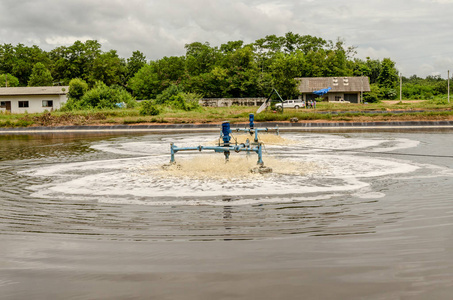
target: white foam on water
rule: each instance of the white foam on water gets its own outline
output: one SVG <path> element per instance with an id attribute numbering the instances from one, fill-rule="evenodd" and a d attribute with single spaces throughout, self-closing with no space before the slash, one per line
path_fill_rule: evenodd
<path id="1" fill-rule="evenodd" d="M 117 204 L 144 205 L 149 205 L 166 206 L 170 205 L 175 206 L 203 206 L 207 205 L 212 206 L 224 206 L 226 205 L 231 206 L 254 205 L 260 205 L 264 203 L 268 204 L 275 203 L 310 201 L 325 200 L 341 195 L 339 194 L 333 194 L 329 195 L 326 195 L 314 197 L 299 197 L 295 196 L 291 197 L 291 201 L 282 201 L 282 197 L 270 197 L 248 198 L 239 198 L 235 199 L 223 197 L 222 199 L 217 199 L 213 198 L 209 199 L 176 199 L 168 200 L 164 199 L 160 201 L 158 200 L 152 202 L 138 199 L 130 199 L 128 200 L 106 197 L 99 200 L 100 203 Z"/>
<path id="2" fill-rule="evenodd" d="M 31 188 L 33 196 L 44 198 L 59 198 L 71 200 L 91 200 L 107 203 L 147 205 L 225 205 L 225 198 L 229 199 L 228 205 L 240 205 L 279 202 L 305 201 L 329 198 L 347 194 L 361 198 L 381 198 L 384 194 L 372 190 L 370 178 L 385 177 L 411 173 L 422 167 L 409 161 L 397 160 L 385 157 L 380 158 L 354 154 L 354 150 L 374 150 L 382 148 L 389 150 L 417 146 L 416 142 L 405 139 L 392 140 L 357 138 L 351 138 L 335 135 L 289 134 L 287 140 L 280 138 L 268 143 L 263 158 L 265 165 L 272 168 L 273 172 L 269 174 L 252 174 L 249 169 L 256 167 L 257 155 L 253 153 L 248 156 L 244 153 L 231 153 L 229 162 L 225 163 L 223 154 L 206 151 L 176 153 L 177 164 L 163 171 L 162 165 L 169 162 L 170 154 L 169 142 L 173 142 L 181 146 L 194 146 L 211 143 L 217 139 L 213 134 L 200 137 L 191 135 L 160 138 L 137 140 L 132 141 L 122 140 L 105 141 L 92 146 L 97 150 L 115 154 L 142 155 L 138 157 L 60 164 L 29 170 L 23 174 L 38 177 L 47 177 L 51 181 L 41 185 L 36 185 Z"/>
<path id="3" fill-rule="evenodd" d="M 377 199 L 385 197 L 385 194 L 381 192 L 374 191 L 369 187 L 364 188 L 352 193 L 352 196 L 363 199 Z"/>
<path id="4" fill-rule="evenodd" d="M 433 178 L 441 176 L 446 176 L 450 177 L 453 176 L 453 170 L 447 167 L 440 166 L 429 164 L 425 164 L 415 163 L 413 164 L 419 168 L 419 169 L 423 169 L 427 171 L 423 175 L 419 175 L 407 174 L 411 176 L 400 176 L 400 179 L 404 180 L 405 179 L 429 178 Z"/>
<path id="5" fill-rule="evenodd" d="M 421 143 L 418 141 L 412 140 L 400 138 L 400 139 L 391 140 L 392 144 L 390 147 L 377 147 L 371 150 L 371 151 L 376 152 L 388 152 L 405 149 L 418 147 L 417 146 Z"/>
<path id="6" fill-rule="evenodd" d="M 103 144 L 93 145 L 92 148 L 100 151 L 112 153 L 116 154 L 131 155 L 146 155 L 153 152 L 161 152 L 165 149 L 167 150 L 171 147 L 167 144 L 150 144 L 146 142 L 129 142 L 131 143 L 117 144 Z"/>

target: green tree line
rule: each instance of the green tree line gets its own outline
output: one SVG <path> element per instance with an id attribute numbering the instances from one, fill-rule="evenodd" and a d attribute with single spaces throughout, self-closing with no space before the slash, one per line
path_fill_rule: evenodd
<path id="1" fill-rule="evenodd" d="M 176 86 L 182 91 L 208 97 L 258 97 L 267 96 L 274 87 L 285 98 L 293 98 L 298 96 L 296 77 L 368 76 L 372 85 L 372 92 L 366 95 L 371 102 L 382 98 L 395 98 L 398 94 L 399 78 L 395 64 L 389 57 L 382 60 L 368 58 L 364 60 L 355 57 L 356 52 L 354 47 L 347 46 L 343 40 L 332 41 L 308 35 L 301 35 L 289 32 L 282 36 L 269 35 L 247 45 L 242 41 L 230 41 L 219 46 L 212 46 L 208 43 L 195 42 L 185 45 L 185 55 L 165 57 L 155 60 L 148 61 L 143 53 L 137 50 L 127 59 L 119 57 L 116 50 L 102 51 L 100 43 L 96 40 L 76 41 L 72 46 L 61 46 L 47 52 L 36 46 L 27 47 L 22 44 L 15 45 L 7 44 L 0 45 L 0 85 L 5 87 L 5 77 L 9 86 L 68 85 L 72 79 L 78 79 L 87 84 L 88 90 L 107 86 L 116 90 L 120 87 L 126 90 L 138 99 L 155 99 L 167 89 Z M 403 95 L 407 97 L 429 98 L 446 92 L 446 81 L 439 78 L 431 78 L 422 79 L 415 76 L 403 79 L 405 88 Z"/>

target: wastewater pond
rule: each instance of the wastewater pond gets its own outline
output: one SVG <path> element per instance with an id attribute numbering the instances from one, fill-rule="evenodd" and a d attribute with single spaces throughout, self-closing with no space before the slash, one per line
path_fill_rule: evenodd
<path id="1" fill-rule="evenodd" d="M 257 153 L 231 152 L 228 163 L 222 153 L 211 151 L 182 151 L 175 154 L 175 164 L 170 164 L 170 143 L 180 147 L 215 146 L 219 138 L 218 133 L 152 134 L 1 134 L 0 142 L 0 299 L 335 299 L 451 299 L 453 292 L 453 130 L 408 130 L 325 132 L 282 132 L 278 135 L 262 134 L 264 165 L 273 171 L 269 173 L 249 172 L 257 167 Z M 233 142 L 242 143 L 249 137 L 239 134 L 234 136 Z"/>

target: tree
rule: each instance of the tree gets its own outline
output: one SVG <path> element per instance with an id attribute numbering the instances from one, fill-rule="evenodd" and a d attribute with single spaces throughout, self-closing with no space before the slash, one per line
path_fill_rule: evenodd
<path id="1" fill-rule="evenodd" d="M 53 84 L 53 80 L 52 76 L 50 72 L 42 63 L 38 62 L 39 63 L 36 63 L 32 70 L 29 81 L 28 82 L 28 86 L 50 86 Z"/>
<path id="2" fill-rule="evenodd" d="M 14 67 L 14 66 L 16 60 L 14 46 L 10 44 L 2 44 L 4 45 L 0 45 L 0 71 L 8 74 L 12 74 Z"/>
<path id="3" fill-rule="evenodd" d="M 21 44 L 14 46 L 8 44 L 0 45 L 0 73 L 10 74 L 18 78 L 20 86 L 28 83 L 34 65 L 39 62 L 49 69 L 55 81 L 67 84 L 74 78 L 84 80 L 90 87 L 100 80 L 108 86 L 119 85 L 126 87 L 136 96 L 142 99 L 154 98 L 171 85 L 181 86 L 187 92 L 195 92 L 210 97 L 233 97 L 264 96 L 274 87 L 289 98 L 294 96 L 294 77 L 304 77 L 365 75 L 369 77 L 371 83 L 377 82 L 383 87 L 393 80 L 388 77 L 395 65 L 382 72 L 382 63 L 378 60 L 354 60 L 355 48 L 346 46 L 344 41 L 340 39 L 334 42 L 313 36 L 288 32 L 282 36 L 268 35 L 246 46 L 242 40 L 225 42 L 218 47 L 211 47 L 208 42 L 185 44 L 186 55 L 181 57 L 171 56 L 146 63 L 146 58 L 141 51 L 134 51 L 129 59 L 120 58 L 115 50 L 102 52 L 100 43 L 95 40 L 79 41 L 68 47 L 59 47 L 47 53 L 36 46 L 28 47 Z M 445 90 L 443 82 L 437 82 L 435 92 Z M 379 90 L 388 91 L 392 88 L 383 88 Z"/>
<path id="4" fill-rule="evenodd" d="M 127 70 L 125 61 L 118 56 L 116 50 L 111 50 L 108 52 L 100 54 L 92 60 L 92 70 L 89 76 L 89 82 L 94 82 L 101 81 L 109 86 L 117 84 L 118 85 L 126 85 L 125 79 Z"/>
<path id="5" fill-rule="evenodd" d="M 203 44 L 199 42 L 188 44 L 185 45 L 186 51 L 186 69 L 189 75 L 199 75 L 203 73 L 207 73 L 211 71 L 214 67 L 217 62 L 218 55 L 218 51 L 216 48 L 212 48 L 207 42 Z"/>
<path id="6" fill-rule="evenodd" d="M 373 60 L 368 57 L 367 56 L 366 65 L 369 69 L 370 70 L 369 73 L 365 74 L 364 75 L 368 76 L 370 79 L 370 83 L 376 83 L 378 82 L 378 78 L 381 72 L 382 65 L 380 61 L 377 59 L 375 59 Z"/>
<path id="7" fill-rule="evenodd" d="M 272 66 L 273 87 L 276 89 L 283 98 L 289 99 L 297 97 L 298 94 L 297 85 L 295 78 L 300 76 L 299 75 L 298 71 L 301 67 L 297 65 L 301 62 L 297 54 L 286 55 L 281 52 L 277 57 Z M 299 55 L 303 55 L 301 52 Z"/>
<path id="8" fill-rule="evenodd" d="M 60 47 L 51 51 L 50 56 L 53 63 L 52 71 L 56 79 L 59 81 L 69 82 L 72 78 L 79 78 L 84 80 L 91 85 L 95 84 L 96 77 L 93 73 L 94 60 L 100 56 L 101 52 L 101 44 L 95 40 L 88 40 L 84 43 L 78 40 L 72 45 L 68 47 Z"/>
<path id="9" fill-rule="evenodd" d="M 65 83 L 66 85 L 73 78 L 77 78 L 73 72 L 74 72 L 73 68 L 70 64 L 69 57 L 69 48 L 62 46 L 54 49 L 49 53 L 52 62 L 51 72 L 53 76 L 56 81 Z"/>
<path id="10" fill-rule="evenodd" d="M 158 77 L 161 81 L 162 88 L 161 90 L 165 89 L 172 84 L 178 84 L 182 78 L 185 72 L 185 57 L 180 57 L 173 56 L 171 57 L 165 57 L 155 62 L 155 69 L 157 73 Z"/>
<path id="11" fill-rule="evenodd" d="M 306 60 L 306 64 L 309 66 L 306 70 L 305 76 L 303 77 L 320 77 L 325 76 L 324 73 L 324 63 L 326 55 L 326 50 L 322 49 L 318 51 L 312 51 L 308 52 L 305 56 Z"/>
<path id="12" fill-rule="evenodd" d="M 331 45 L 331 49 L 327 50 L 327 55 L 325 59 L 324 76 L 334 77 L 337 76 L 351 76 L 353 73 L 353 64 L 348 63 L 350 59 L 356 52 L 354 47 L 346 47 L 344 41 L 340 39 L 337 39 L 336 43 Z"/>
<path id="13" fill-rule="evenodd" d="M 73 78 L 69 83 L 69 88 L 68 95 L 70 99 L 74 99 L 77 100 L 81 99 L 84 94 L 88 91 L 88 84 L 83 80 L 79 78 Z"/>
<path id="14" fill-rule="evenodd" d="M 308 35 L 303 35 L 305 36 L 300 36 L 298 39 L 298 44 L 297 49 L 302 51 L 305 55 L 311 51 L 316 52 L 322 50 L 320 49 L 325 49 L 328 43 L 327 41 L 321 38 Z"/>
<path id="15" fill-rule="evenodd" d="M 240 40 L 238 41 L 230 41 L 225 44 L 222 44 L 220 47 L 220 51 L 223 53 L 231 53 L 237 51 L 237 50 L 242 48 L 244 42 Z"/>
<path id="16" fill-rule="evenodd" d="M 262 91 L 259 91 L 258 79 L 260 75 L 259 69 L 256 63 L 255 55 L 253 51 L 253 48 L 250 44 L 233 52 L 226 54 L 222 61 L 222 67 L 226 72 L 225 76 L 220 84 L 225 87 L 224 92 L 225 96 L 230 97 L 240 97 L 261 96 L 263 95 Z"/>
<path id="17" fill-rule="evenodd" d="M 50 66 L 50 61 L 47 53 L 42 50 L 36 46 L 28 47 L 21 44 L 14 46 L 10 44 L 5 44 L 0 47 L 0 72 L 10 74 L 17 78 L 19 81 L 19 85 L 23 86 L 27 85 L 31 73 L 34 65 L 38 62 L 42 63 L 46 66 Z"/>
<path id="18" fill-rule="evenodd" d="M 173 84 L 179 84 L 186 71 L 185 70 L 185 57 L 165 57 L 156 61 L 152 61 L 148 64 L 142 67 L 128 82 L 128 86 L 132 91 L 134 96 L 140 99 L 153 99 L 164 90 Z"/>
<path id="19" fill-rule="evenodd" d="M 127 80 L 128 80 L 134 76 L 146 63 L 146 56 L 141 52 L 137 50 L 133 52 L 131 57 L 127 59 Z"/>
<path id="20" fill-rule="evenodd" d="M 383 58 L 382 64 L 381 71 L 377 80 L 378 85 L 381 91 L 381 98 L 391 99 L 395 99 L 397 95 L 396 89 L 395 89 L 398 83 L 398 73 L 394 66 L 396 64 L 388 58 Z"/>
<path id="21" fill-rule="evenodd" d="M 0 74 L 0 87 L 15 87 L 19 86 L 19 79 L 14 76 L 10 74 Z"/>
<path id="22" fill-rule="evenodd" d="M 261 74 L 257 64 L 253 46 L 249 45 L 243 46 L 243 41 L 237 41 L 226 44 L 222 44 L 220 52 L 216 52 L 216 59 L 209 72 L 205 72 L 195 75 L 186 72 L 186 76 L 182 79 L 182 84 L 187 91 L 202 94 L 206 97 L 240 97 L 263 96 L 262 85 L 259 81 Z"/>
<path id="23" fill-rule="evenodd" d="M 395 63 L 388 58 L 384 58 L 382 62 L 382 63 L 381 71 L 377 79 L 377 83 L 378 83 L 380 87 L 387 88 L 395 88 L 398 82 L 398 72 L 395 68 Z"/>
<path id="24" fill-rule="evenodd" d="M 283 51 L 282 50 L 282 48 L 285 43 L 285 38 L 283 37 L 278 37 L 275 35 L 269 35 L 264 38 L 256 40 L 254 44 L 255 46 L 259 52 L 263 52 L 269 54 L 269 56 L 273 56 L 275 53 Z"/>
<path id="25" fill-rule="evenodd" d="M 160 81 L 156 70 L 156 66 L 155 62 L 149 62 L 151 63 L 144 66 L 130 79 L 127 86 L 131 89 L 134 96 L 139 99 L 146 100 L 153 99 L 161 92 Z"/>
<path id="26" fill-rule="evenodd" d="M 439 95 L 447 93 L 447 80 L 443 79 L 439 76 L 428 76 L 424 79 L 419 77 L 413 74 L 410 78 L 402 77 L 402 81 L 403 83 L 402 88 L 402 92 L 403 98 L 408 99 L 423 99 L 427 100 Z"/>

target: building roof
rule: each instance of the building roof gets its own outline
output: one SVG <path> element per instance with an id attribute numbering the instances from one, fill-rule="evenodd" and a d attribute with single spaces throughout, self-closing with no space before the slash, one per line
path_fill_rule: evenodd
<path id="1" fill-rule="evenodd" d="M 10 96 L 31 95 L 63 95 L 68 94 L 69 86 L 43 86 L 41 87 L 4 87 L 0 88 L 0 96 Z"/>
<path id="2" fill-rule="evenodd" d="M 301 93 L 311 93 L 318 90 L 326 88 L 331 87 L 330 93 L 339 92 L 369 92 L 370 90 L 369 78 L 365 76 L 361 77 L 313 77 L 295 78 L 300 81 L 298 88 Z"/>

